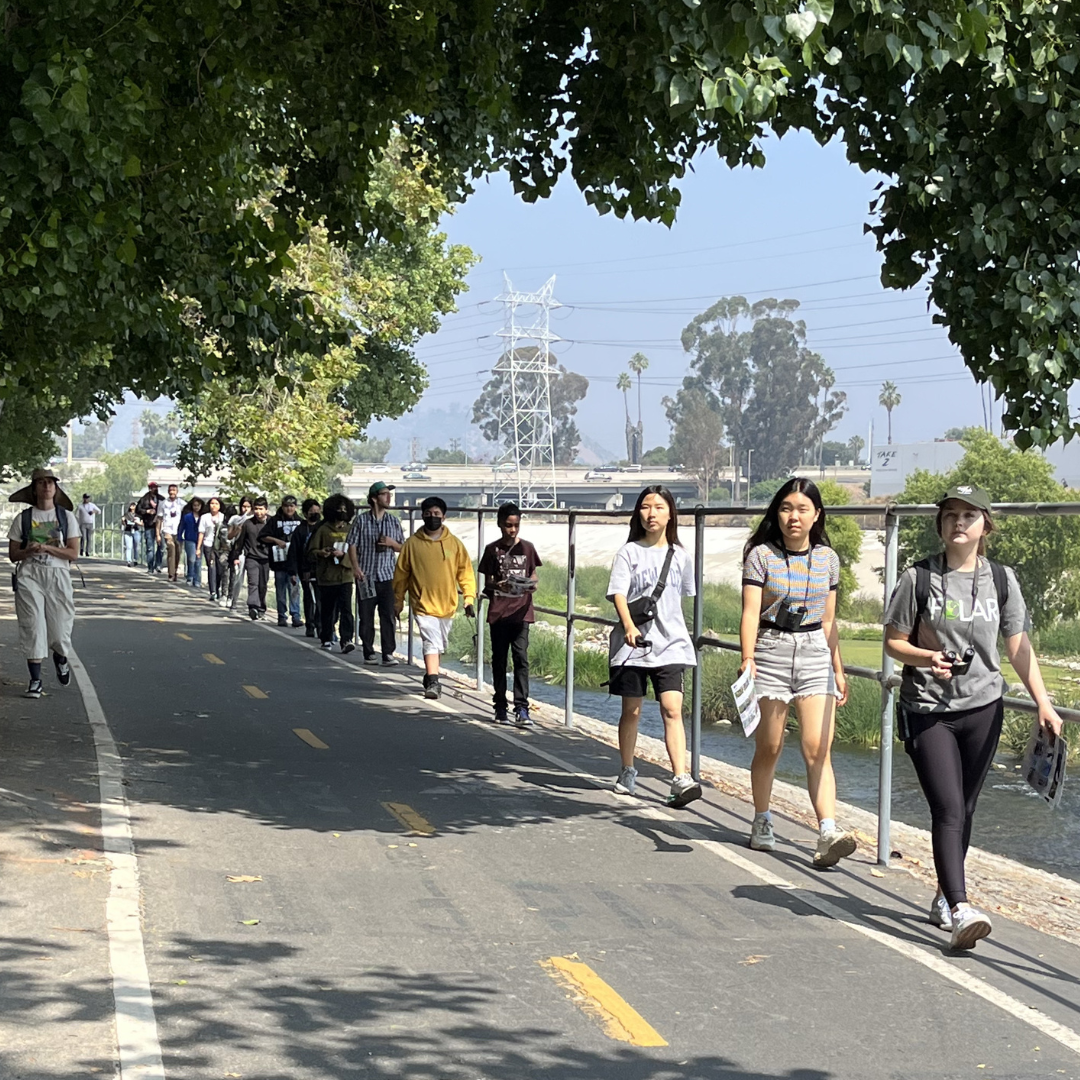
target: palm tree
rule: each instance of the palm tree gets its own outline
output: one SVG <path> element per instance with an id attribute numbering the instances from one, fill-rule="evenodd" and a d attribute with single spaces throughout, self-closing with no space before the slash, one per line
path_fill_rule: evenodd
<path id="1" fill-rule="evenodd" d="M 649 360 L 643 353 L 638 352 L 633 355 L 628 364 L 629 368 L 637 375 L 638 395 L 638 408 L 637 441 L 638 447 L 643 451 L 644 445 L 641 394 L 641 375 L 649 366 Z"/>
<path id="2" fill-rule="evenodd" d="M 895 384 L 891 381 L 887 381 L 883 383 L 879 397 L 879 404 L 885 408 L 888 414 L 888 443 L 890 446 L 892 441 L 891 434 L 891 418 L 892 410 L 900 404 L 902 399 Z"/>
<path id="3" fill-rule="evenodd" d="M 627 460 L 633 462 L 633 438 L 634 428 L 630 417 L 628 403 L 628 393 L 632 387 L 632 383 L 628 373 L 624 372 L 618 376 L 616 383 L 617 389 L 623 392 L 624 398 L 626 442 L 627 450 Z"/>

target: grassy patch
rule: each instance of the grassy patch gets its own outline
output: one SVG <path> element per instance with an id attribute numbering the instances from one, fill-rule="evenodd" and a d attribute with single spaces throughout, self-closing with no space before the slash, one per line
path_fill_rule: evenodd
<path id="1" fill-rule="evenodd" d="M 1035 647 L 1039 654 L 1066 657 L 1080 657 L 1080 620 L 1063 620 L 1040 629 L 1035 636 Z"/>
<path id="2" fill-rule="evenodd" d="M 881 598 L 865 592 L 860 592 L 850 597 L 846 603 L 844 617 L 853 622 L 881 625 L 883 614 L 883 604 Z"/>

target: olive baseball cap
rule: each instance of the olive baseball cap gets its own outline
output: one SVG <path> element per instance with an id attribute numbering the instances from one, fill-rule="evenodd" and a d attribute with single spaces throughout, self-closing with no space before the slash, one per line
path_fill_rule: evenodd
<path id="1" fill-rule="evenodd" d="M 385 490 L 395 491 L 396 486 L 387 484 L 381 481 L 377 481 L 370 486 L 368 493 L 368 499 L 373 498 Z"/>
<path id="2" fill-rule="evenodd" d="M 992 503 L 990 497 L 984 490 L 973 484 L 958 484 L 948 489 L 944 495 L 936 504 L 940 507 L 947 501 L 951 499 L 957 500 L 965 503 L 988 514 L 992 513 Z"/>

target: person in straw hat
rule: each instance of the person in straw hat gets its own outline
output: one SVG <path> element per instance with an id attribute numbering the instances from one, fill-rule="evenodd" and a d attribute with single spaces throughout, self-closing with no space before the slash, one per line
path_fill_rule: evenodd
<path id="1" fill-rule="evenodd" d="M 14 578 L 16 611 L 20 635 L 20 645 L 27 659 L 30 681 L 24 697 L 39 698 L 43 693 L 42 666 L 51 647 L 58 681 L 64 686 L 70 682 L 69 652 L 75 611 L 69 566 L 79 557 L 80 531 L 70 498 L 59 487 L 58 479 L 50 469 L 34 469 L 30 484 L 10 495 L 9 502 L 30 504 L 30 508 L 16 515 L 9 532 L 9 559 L 18 566 Z"/>

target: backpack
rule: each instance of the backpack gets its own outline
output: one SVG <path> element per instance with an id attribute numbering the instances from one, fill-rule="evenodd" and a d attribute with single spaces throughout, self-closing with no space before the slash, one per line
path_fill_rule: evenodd
<path id="1" fill-rule="evenodd" d="M 916 574 L 915 590 L 916 612 L 915 619 L 908 641 L 917 646 L 919 625 L 929 603 L 931 579 L 931 569 L 934 556 L 913 563 Z M 995 592 L 998 600 L 999 612 L 1003 610 L 1009 599 L 1009 587 L 1007 575 L 1004 566 L 992 560 L 986 559 L 992 573 Z M 911 674 L 906 665 L 905 674 Z"/>
<path id="2" fill-rule="evenodd" d="M 23 510 L 20 517 L 21 547 L 26 547 L 31 532 L 34 507 L 29 507 Z M 56 507 L 56 514 L 58 526 L 62 537 L 62 546 L 66 546 L 68 538 L 67 531 L 67 514 L 62 507 Z"/>

